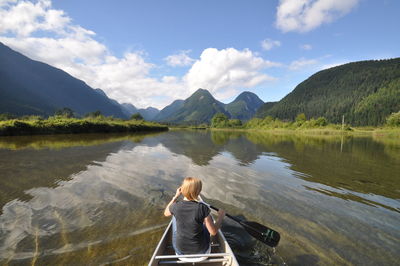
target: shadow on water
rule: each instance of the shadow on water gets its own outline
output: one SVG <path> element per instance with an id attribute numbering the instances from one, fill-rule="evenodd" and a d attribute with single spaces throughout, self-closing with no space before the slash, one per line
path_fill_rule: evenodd
<path id="1" fill-rule="evenodd" d="M 262 243 L 251 237 L 243 227 L 236 222 L 226 217 L 223 222 L 221 230 L 222 230 L 226 239 L 234 252 L 239 264 L 244 265 L 251 265 L 255 266 L 268 265 L 286 265 L 283 259 L 278 255 L 276 253 L 274 248 L 269 247 Z M 233 216 L 243 221 L 247 221 L 247 219 L 242 215 Z"/>

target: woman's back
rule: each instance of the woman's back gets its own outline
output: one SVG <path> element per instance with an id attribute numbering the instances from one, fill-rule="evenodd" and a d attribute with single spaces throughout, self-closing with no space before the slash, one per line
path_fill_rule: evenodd
<path id="1" fill-rule="evenodd" d="M 173 215 L 173 245 L 176 253 L 180 255 L 185 254 L 199 254 L 204 253 L 209 249 L 210 235 L 216 235 L 222 223 L 225 212 L 221 208 L 218 212 L 218 218 L 217 222 L 214 222 L 210 214 L 210 209 L 204 204 L 197 201 L 202 189 L 202 183 L 200 179 L 192 177 L 186 177 L 183 181 L 182 185 L 177 189 L 175 195 L 167 205 L 164 211 L 164 216 L 169 216 Z M 177 200 L 181 194 L 184 196 L 184 200 L 177 202 Z"/>
<path id="2" fill-rule="evenodd" d="M 210 213 L 210 209 L 204 204 L 194 201 L 188 201 L 184 200 L 173 204 L 169 208 L 171 212 L 176 220 L 176 248 L 183 254 L 197 254 L 204 253 L 209 247 L 210 236 L 204 224 L 204 220 Z"/>

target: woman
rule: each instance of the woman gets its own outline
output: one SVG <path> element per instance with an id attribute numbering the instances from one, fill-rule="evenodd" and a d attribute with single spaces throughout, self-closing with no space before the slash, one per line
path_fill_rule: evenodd
<path id="1" fill-rule="evenodd" d="M 199 201 L 199 195 L 202 189 L 202 183 L 200 179 L 191 177 L 187 177 L 183 181 L 182 185 L 177 190 L 175 195 L 165 208 L 164 215 L 169 216 L 173 215 L 173 246 L 177 255 L 192 254 L 206 254 L 210 247 L 210 234 L 214 236 L 218 233 L 219 228 L 221 227 L 222 221 L 225 215 L 224 211 L 220 209 L 218 212 L 218 218 L 215 224 L 210 214 L 210 210 L 208 206 L 200 202 Z M 184 197 L 183 201 L 176 202 L 181 193 Z"/>

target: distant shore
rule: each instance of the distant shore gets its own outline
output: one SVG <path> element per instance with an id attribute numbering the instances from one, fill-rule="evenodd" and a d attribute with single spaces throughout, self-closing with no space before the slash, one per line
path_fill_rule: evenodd
<path id="1" fill-rule="evenodd" d="M 170 130 L 180 130 L 185 129 L 198 130 L 225 131 L 248 132 L 266 133 L 279 134 L 294 134 L 314 136 L 320 136 L 327 135 L 338 136 L 342 135 L 347 136 L 370 136 L 379 137 L 400 138 L 400 128 L 396 127 L 393 128 L 389 127 L 351 127 L 350 129 L 344 130 L 328 127 L 313 128 L 303 129 L 295 128 L 297 129 L 283 128 L 243 128 L 235 127 L 237 128 L 229 127 L 222 128 L 202 127 L 194 127 L 189 126 L 185 127 L 170 127 Z"/>
<path id="2" fill-rule="evenodd" d="M 244 123 L 237 119 L 230 119 L 222 114 L 215 115 L 212 120 L 211 127 L 214 130 L 238 130 L 263 132 L 291 134 L 316 135 L 332 135 L 375 136 L 400 137 L 400 112 L 393 113 L 386 118 L 386 124 L 379 126 L 353 126 L 349 124 L 345 124 L 343 119 L 341 124 L 328 123 L 327 119 L 323 117 L 307 119 L 304 113 L 299 114 L 294 121 L 283 121 L 279 119 L 268 116 L 262 119 L 260 118 L 253 118 Z"/>
<path id="3" fill-rule="evenodd" d="M 35 119 L 31 120 L 15 119 L 3 121 L 0 121 L 0 136 L 11 136 L 34 135 L 72 134 L 87 133 L 119 133 L 144 132 L 167 131 L 169 126 L 167 126 L 156 123 L 139 120 L 126 120 L 111 118 L 68 118 L 52 117 L 48 119 Z"/>

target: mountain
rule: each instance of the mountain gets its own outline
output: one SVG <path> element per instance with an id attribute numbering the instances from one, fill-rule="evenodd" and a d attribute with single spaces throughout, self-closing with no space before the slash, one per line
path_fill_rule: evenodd
<path id="1" fill-rule="evenodd" d="M 162 109 L 154 118 L 155 121 L 161 121 L 165 120 L 174 113 L 182 107 L 184 103 L 184 100 L 175 100 L 174 102 L 167 106 Z"/>
<path id="2" fill-rule="evenodd" d="M 279 103 L 277 102 L 267 102 L 265 103 L 257 109 L 255 116 L 258 117 L 263 117 L 267 116 L 265 114 L 274 106 L 275 106 L 276 103 Z"/>
<path id="3" fill-rule="evenodd" d="M 151 107 L 149 107 L 145 109 L 138 109 L 133 105 L 129 103 L 122 103 L 121 106 L 124 113 L 129 117 L 136 113 L 140 113 L 145 120 L 150 121 L 154 120 L 155 116 L 160 112 L 157 108 Z"/>
<path id="4" fill-rule="evenodd" d="M 21 54 L 0 43 L 0 113 L 11 113 L 17 115 L 41 115 L 46 116 L 53 115 L 56 110 L 64 107 L 68 107 L 80 115 L 99 110 L 105 115 L 126 118 L 119 104 L 108 98 L 105 94 L 95 90 L 90 87 L 84 82 L 71 76 L 67 73 L 61 70 L 44 63 L 32 60 Z"/>
<path id="5" fill-rule="evenodd" d="M 137 108 L 133 105 L 129 103 L 123 103 L 121 104 L 122 110 L 127 117 L 129 117 L 134 114 L 139 112 Z"/>
<path id="6" fill-rule="evenodd" d="M 223 113 L 230 117 L 230 116 L 225 110 L 224 104 L 218 101 L 211 95 L 209 91 L 203 89 L 199 89 L 183 102 L 182 106 L 170 115 L 162 120 L 163 122 L 176 123 L 193 124 L 208 123 L 215 114 L 219 112 Z"/>
<path id="7" fill-rule="evenodd" d="M 231 118 L 243 120 L 248 120 L 252 118 L 255 114 L 258 108 L 264 104 L 264 102 L 255 94 L 251 92 L 245 91 L 240 94 L 234 101 L 230 103 L 225 106 L 225 110 L 231 115 Z"/>
<path id="8" fill-rule="evenodd" d="M 141 114 L 144 119 L 149 121 L 154 120 L 155 116 L 160 112 L 157 108 L 151 107 L 149 107 L 145 109 L 140 109 L 138 110 L 140 114 Z"/>
<path id="9" fill-rule="evenodd" d="M 389 114 L 400 110 L 400 58 L 384 60 L 375 60 L 355 62 L 320 71 L 301 83 L 290 93 L 281 100 L 275 104 L 267 103 L 260 108 L 256 115 L 258 117 L 264 117 L 268 115 L 285 120 L 294 120 L 298 113 L 305 113 L 307 118 L 316 118 L 322 116 L 328 119 L 329 122 L 340 123 L 343 115 L 345 116 L 345 122 L 356 126 L 371 125 L 379 125 L 384 123 L 386 118 Z"/>
<path id="10" fill-rule="evenodd" d="M 122 107 L 118 102 L 118 101 L 115 100 L 108 97 L 106 93 L 102 90 L 98 88 L 93 90 L 95 90 L 95 91 L 101 95 L 108 101 L 115 106 L 119 108 L 120 108 L 120 109 L 124 114 L 123 110 L 124 111 Z"/>

